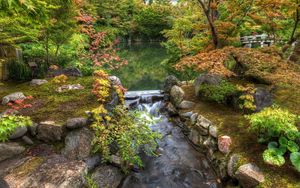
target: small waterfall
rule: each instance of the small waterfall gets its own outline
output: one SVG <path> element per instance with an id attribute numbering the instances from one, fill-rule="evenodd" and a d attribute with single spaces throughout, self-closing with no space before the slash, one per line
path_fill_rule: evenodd
<path id="1" fill-rule="evenodd" d="M 16 48 L 16 56 L 17 60 L 19 63 L 23 63 L 23 56 L 22 49 Z"/>

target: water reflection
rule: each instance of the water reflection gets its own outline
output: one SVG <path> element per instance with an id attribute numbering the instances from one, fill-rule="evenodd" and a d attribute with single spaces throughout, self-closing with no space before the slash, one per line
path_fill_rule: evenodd
<path id="1" fill-rule="evenodd" d="M 128 60 L 128 65 L 112 73 L 117 76 L 122 80 L 122 84 L 129 90 L 140 90 L 157 89 L 161 89 L 164 80 L 168 73 L 161 64 L 162 61 L 168 58 L 166 50 L 158 43 L 139 43 L 137 44 L 133 44 L 129 45 L 125 44 L 120 45 L 120 49 L 119 55 L 124 58 Z"/>

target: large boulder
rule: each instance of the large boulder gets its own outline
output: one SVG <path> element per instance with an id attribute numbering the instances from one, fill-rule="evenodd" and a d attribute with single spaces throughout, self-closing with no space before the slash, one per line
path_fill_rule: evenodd
<path id="1" fill-rule="evenodd" d="M 25 135 L 26 134 L 28 129 L 26 128 L 28 127 L 17 127 L 14 131 L 9 137 L 9 139 L 17 139 Z"/>
<path id="2" fill-rule="evenodd" d="M 8 187 L 19 188 L 80 188 L 84 187 L 85 183 L 85 176 L 87 172 L 87 168 L 84 162 L 80 161 L 71 161 L 61 156 L 57 155 L 52 155 L 48 157 L 29 157 L 24 160 L 24 159 L 16 166 L 10 170 L 3 177 L 3 179 L 8 186 Z"/>
<path id="3" fill-rule="evenodd" d="M 47 142 L 54 142 L 62 140 L 65 131 L 65 127 L 61 125 L 57 124 L 53 121 L 46 121 L 40 123 L 37 128 L 37 138 L 40 140 Z"/>
<path id="4" fill-rule="evenodd" d="M 222 79 L 223 78 L 219 75 L 213 74 L 200 74 L 196 79 L 194 82 L 195 90 L 195 94 L 198 96 L 202 95 L 200 93 L 199 95 L 199 90 L 201 86 L 201 85 L 205 84 L 212 85 L 219 85 L 221 83 Z"/>
<path id="5" fill-rule="evenodd" d="M 177 106 L 183 101 L 185 93 L 184 92 L 182 88 L 176 85 L 171 88 L 170 97 L 172 104 L 176 105 L 175 106 L 175 107 L 179 107 Z"/>
<path id="6" fill-rule="evenodd" d="M 102 165 L 98 167 L 97 167 L 92 174 L 92 178 L 98 187 L 102 187 L 117 188 L 121 182 L 123 178 L 123 175 L 119 168 L 111 166 L 106 165 Z"/>
<path id="7" fill-rule="evenodd" d="M 254 103 L 256 107 L 255 111 L 258 112 L 256 111 L 261 111 L 263 108 L 268 107 L 272 105 L 272 95 L 269 90 L 259 87 L 261 88 L 256 88 L 256 90 L 254 94 Z"/>
<path id="8" fill-rule="evenodd" d="M 88 120 L 87 118 L 79 117 L 77 118 L 70 118 L 67 120 L 66 127 L 70 129 L 75 129 L 84 127 L 88 125 Z"/>
<path id="9" fill-rule="evenodd" d="M 167 77 L 164 83 L 163 89 L 165 93 L 170 93 L 171 89 L 174 85 L 178 85 L 179 83 L 179 81 L 175 76 L 171 75 Z"/>
<path id="10" fill-rule="evenodd" d="M 261 183 L 264 182 L 264 176 L 260 170 L 256 165 L 249 163 L 239 167 L 235 175 L 238 180 L 243 187 L 244 188 L 253 188 L 257 186 Z"/>
<path id="11" fill-rule="evenodd" d="M 87 128 L 83 128 L 71 132 L 69 133 L 68 134 L 65 139 L 65 147 L 62 152 L 62 153 L 66 158 L 74 160 L 76 159 L 79 160 L 85 159 L 89 157 L 91 152 L 92 147 L 93 133 Z"/>
<path id="12" fill-rule="evenodd" d="M 24 147 L 17 143 L 11 142 L 8 142 L 4 143 L 0 143 L 0 162 L 2 161 L 18 155 L 25 151 L 25 147 Z"/>
<path id="13" fill-rule="evenodd" d="M 17 92 L 10 94 L 2 98 L 2 104 L 5 105 L 10 102 L 13 101 L 19 100 L 23 100 L 27 98 L 26 97 L 22 92 Z"/>
<path id="14" fill-rule="evenodd" d="M 59 69 L 60 68 L 56 69 L 49 69 L 48 72 L 48 77 L 55 77 L 61 75 L 71 76 L 76 77 L 82 77 L 82 73 L 78 68 L 70 67 L 71 68 Z"/>
<path id="15" fill-rule="evenodd" d="M 190 109 L 194 107 L 195 105 L 195 103 L 190 101 L 183 100 L 178 106 L 179 109 Z"/>

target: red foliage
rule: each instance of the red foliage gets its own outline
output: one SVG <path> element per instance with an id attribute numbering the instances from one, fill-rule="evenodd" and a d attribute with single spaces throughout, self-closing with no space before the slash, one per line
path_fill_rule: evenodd
<path id="1" fill-rule="evenodd" d="M 9 110 L 19 110 L 27 108 L 31 108 L 33 106 L 30 104 L 25 103 L 25 100 L 28 99 L 33 99 L 33 97 L 32 96 L 28 96 L 28 97 L 25 98 L 27 99 L 22 99 L 13 101 L 8 103 L 7 106 L 11 107 L 10 108 Z"/>
<path id="2" fill-rule="evenodd" d="M 104 32 L 100 32 L 96 31 L 94 27 L 94 23 L 96 20 L 93 16 L 80 12 L 77 18 L 76 16 L 77 20 L 81 25 L 80 28 L 81 28 L 81 32 L 85 34 L 90 38 L 89 49 L 89 53 L 85 58 L 93 60 L 94 66 L 103 68 L 104 67 L 109 69 L 112 70 L 120 68 L 122 66 L 127 64 L 127 61 L 122 60 L 116 53 L 115 45 L 119 44 L 119 40 L 114 40 L 116 41 L 110 42 L 107 38 L 107 34 Z"/>

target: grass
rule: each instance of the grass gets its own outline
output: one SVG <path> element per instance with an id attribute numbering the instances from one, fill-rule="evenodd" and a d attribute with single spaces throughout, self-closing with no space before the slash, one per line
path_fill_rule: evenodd
<path id="1" fill-rule="evenodd" d="M 248 121 L 245 119 L 243 114 L 223 105 L 199 100 L 195 95 L 195 90 L 193 86 L 190 85 L 181 87 L 185 90 L 185 100 L 189 100 L 197 103 L 192 110 L 192 111 L 200 114 L 212 121 L 218 128 L 219 134 L 224 135 L 229 135 L 233 141 L 232 151 L 239 154 L 242 158 L 243 161 L 252 162 L 259 166 L 265 175 L 266 181 L 259 186 L 262 188 L 300 188 L 300 173 L 293 169 L 291 164 L 286 159 L 287 163 L 281 167 L 275 167 L 268 165 L 263 162 L 262 155 L 267 146 L 259 144 L 257 141 L 257 137 L 255 134 L 251 133 L 247 129 L 249 125 Z M 299 89 L 291 87 L 278 88 L 278 89 L 275 93 L 275 103 L 288 109 L 292 112 L 298 114 L 300 113 L 300 93 Z M 291 98 L 286 97 L 291 96 Z M 291 93 L 290 95 L 286 94 Z"/>
<path id="2" fill-rule="evenodd" d="M 31 95 L 34 98 L 30 100 L 26 100 L 26 104 L 27 103 L 33 104 L 31 108 L 25 109 L 20 110 L 20 114 L 30 116 L 34 122 L 38 122 L 42 121 L 49 120 L 55 121 L 59 123 L 64 123 L 68 118 L 73 117 L 84 116 L 86 111 L 94 108 L 98 105 L 96 97 L 91 93 L 93 80 L 92 81 L 92 77 L 84 77 L 80 78 L 69 78 L 67 82 L 63 84 L 56 84 L 50 81 L 50 79 L 48 83 L 41 86 L 30 86 L 29 83 L 16 83 L 8 82 L 3 84 L 5 85 L 0 85 L 0 97 L 4 97 L 4 96 L 14 92 L 23 92 L 27 96 Z M 82 90 L 76 90 L 59 93 L 55 91 L 59 86 L 67 84 L 77 84 L 79 83 L 85 88 Z M 5 110 L 9 107 L 0 104 L 0 112 Z"/>

